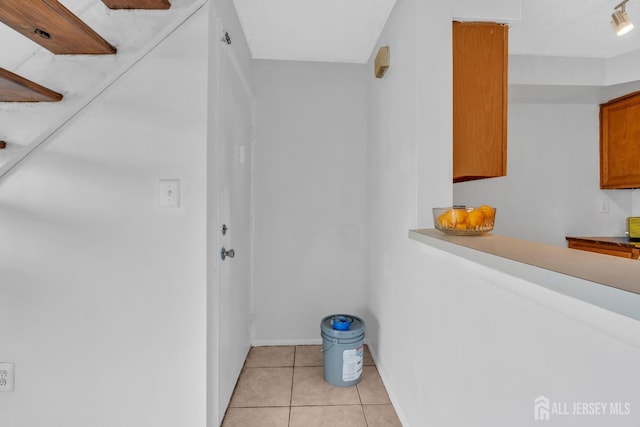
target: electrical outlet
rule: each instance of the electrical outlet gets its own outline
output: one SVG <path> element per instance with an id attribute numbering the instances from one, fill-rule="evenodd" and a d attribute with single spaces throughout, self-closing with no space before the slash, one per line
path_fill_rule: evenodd
<path id="1" fill-rule="evenodd" d="M 599 212 L 602 213 L 608 213 L 609 211 L 609 200 L 605 198 L 601 198 L 599 204 Z"/>
<path id="2" fill-rule="evenodd" d="M 15 367 L 14 363 L 0 362 L 0 392 L 13 392 L 15 383 Z"/>

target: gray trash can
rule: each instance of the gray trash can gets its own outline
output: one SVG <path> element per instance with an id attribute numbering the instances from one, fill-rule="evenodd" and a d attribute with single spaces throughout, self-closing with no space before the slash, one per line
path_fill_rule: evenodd
<path id="1" fill-rule="evenodd" d="M 324 377 L 327 382 L 333 385 L 343 387 L 354 385 L 360 382 L 363 366 L 363 359 L 364 353 L 363 342 L 365 334 L 365 324 L 363 320 L 353 315 L 335 314 L 325 317 L 321 322 L 321 334 L 323 341 L 323 357 Z"/>

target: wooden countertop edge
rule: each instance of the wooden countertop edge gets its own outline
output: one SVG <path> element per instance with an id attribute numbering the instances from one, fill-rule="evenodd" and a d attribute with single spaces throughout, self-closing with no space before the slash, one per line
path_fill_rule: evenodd
<path id="1" fill-rule="evenodd" d="M 470 236 L 451 236 L 434 229 L 410 230 L 409 238 L 429 244 L 428 239 L 434 239 L 493 255 L 565 275 L 630 292 L 640 294 L 640 261 L 598 254 L 519 239 L 491 234 L 476 237 Z"/>
<path id="2" fill-rule="evenodd" d="M 622 247 L 633 248 L 637 248 L 640 244 L 638 243 L 629 242 L 627 238 L 622 236 L 567 236 L 564 238 L 568 241 L 577 241 L 582 242 L 603 244 Z"/>

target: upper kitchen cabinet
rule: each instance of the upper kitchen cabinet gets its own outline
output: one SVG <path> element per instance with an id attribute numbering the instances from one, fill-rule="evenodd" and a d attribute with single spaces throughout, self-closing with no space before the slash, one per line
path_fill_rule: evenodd
<path id="1" fill-rule="evenodd" d="M 600 188 L 605 189 L 627 189 L 640 187 L 640 92 L 635 92 L 600 105 Z"/>
<path id="2" fill-rule="evenodd" d="M 507 102 L 508 74 L 508 26 L 503 24 L 480 22 L 466 23 L 453 21 L 453 182 L 460 182 L 506 175 L 507 157 Z"/>

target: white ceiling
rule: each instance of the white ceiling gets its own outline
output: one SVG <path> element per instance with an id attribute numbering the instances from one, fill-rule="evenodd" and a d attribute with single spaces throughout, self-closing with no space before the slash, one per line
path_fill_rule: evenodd
<path id="1" fill-rule="evenodd" d="M 381 31 L 396 0 L 233 0 L 239 15 L 254 58 L 362 63 L 367 62 Z M 617 37 L 610 26 L 610 16 L 614 7 L 621 0 L 507 0 L 511 2 L 521 1 L 521 20 L 510 21 L 509 49 L 511 54 L 603 58 L 614 57 L 640 48 L 640 0 L 630 0 L 626 8 L 632 21 L 636 21 L 637 29 L 622 37 Z M 37 45 L 0 23 L 0 66 L 12 70 L 32 54 Z M 74 13 L 81 15 L 95 0 L 61 0 Z M 502 4 L 497 0 L 483 0 L 483 4 Z M 449 0 L 464 4 L 463 0 Z"/>
<path id="2" fill-rule="evenodd" d="M 622 0 L 522 0 L 522 20 L 510 23 L 509 41 L 511 54 L 601 58 L 608 58 L 620 55 L 640 48 L 640 0 L 630 0 L 626 7 L 629 17 L 637 27 L 625 36 L 618 37 L 613 30 L 610 23 L 614 7 Z"/>
<path id="3" fill-rule="evenodd" d="M 367 62 L 395 0 L 233 0 L 248 41 L 253 57 L 259 59 L 306 60 L 315 61 L 363 63 Z M 522 20 L 510 22 L 510 54 L 602 58 L 612 57 L 640 48 L 640 0 L 631 0 L 627 5 L 627 11 L 631 19 L 636 21 L 638 28 L 625 36 L 617 37 L 611 28 L 610 17 L 614 7 L 621 0 L 522 0 Z"/>
<path id="4" fill-rule="evenodd" d="M 257 59 L 270 59 L 336 62 L 366 63 L 393 6 L 397 0 L 233 0 L 253 57 Z"/>

